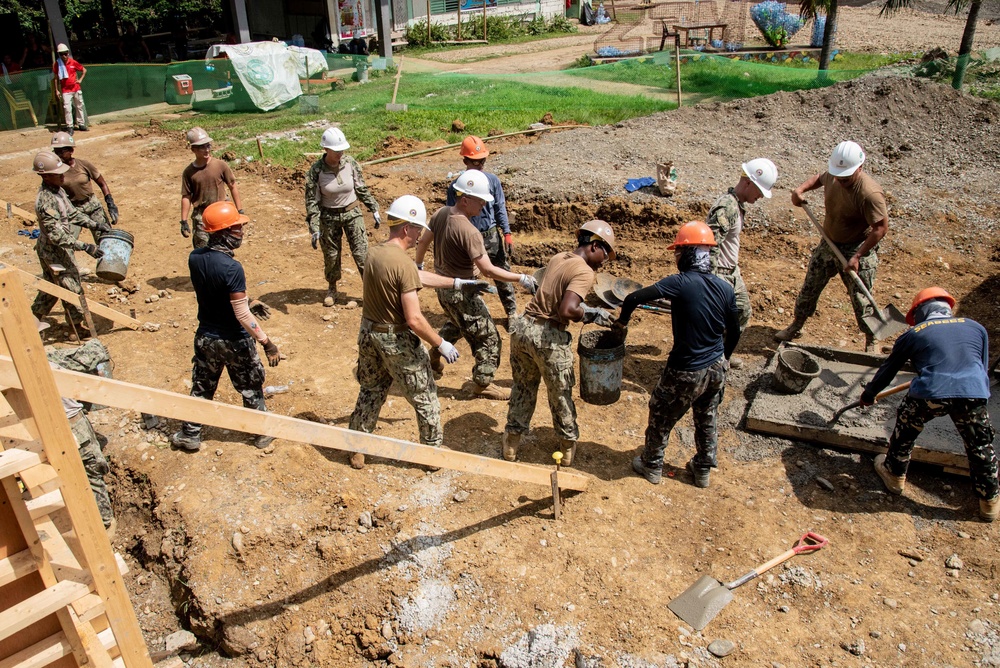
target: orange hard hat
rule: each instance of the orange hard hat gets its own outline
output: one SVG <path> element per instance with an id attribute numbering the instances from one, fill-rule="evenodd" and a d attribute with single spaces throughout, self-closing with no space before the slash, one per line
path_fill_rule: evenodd
<path id="1" fill-rule="evenodd" d="M 668 247 L 669 251 L 678 247 L 699 245 L 706 246 L 717 246 L 712 230 L 703 221 L 692 221 L 682 225 L 678 231 L 675 242 Z"/>
<path id="2" fill-rule="evenodd" d="M 954 308 L 956 301 L 947 291 L 940 287 L 935 286 L 920 290 L 915 297 L 906 316 L 906 322 L 911 326 L 915 325 L 915 311 L 917 307 L 926 302 L 932 300 L 941 300 L 947 302 L 950 308 Z"/>
<path id="3" fill-rule="evenodd" d="M 463 140 L 460 150 L 460 155 L 465 158 L 469 158 L 475 160 L 485 159 L 490 154 L 482 139 L 476 136 L 470 135 Z"/>
<path id="4" fill-rule="evenodd" d="M 246 224 L 249 220 L 248 217 L 240 213 L 234 204 L 228 201 L 220 201 L 209 205 L 205 208 L 202 217 L 204 231 L 210 234 L 238 225 Z"/>

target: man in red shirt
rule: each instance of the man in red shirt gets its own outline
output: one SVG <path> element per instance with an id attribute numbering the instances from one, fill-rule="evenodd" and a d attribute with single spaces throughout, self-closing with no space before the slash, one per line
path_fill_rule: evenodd
<path id="1" fill-rule="evenodd" d="M 67 132 L 72 135 L 74 131 L 73 109 L 75 105 L 76 117 L 76 128 L 84 132 L 88 129 L 82 93 L 80 84 L 86 75 L 86 69 L 77 61 L 70 56 L 69 48 L 64 44 L 60 43 L 57 47 L 58 58 L 52 67 L 58 83 L 62 99 Z"/>

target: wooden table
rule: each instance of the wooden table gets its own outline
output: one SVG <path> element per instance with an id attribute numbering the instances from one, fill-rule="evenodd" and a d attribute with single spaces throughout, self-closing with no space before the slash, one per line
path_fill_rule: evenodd
<path id="1" fill-rule="evenodd" d="M 708 30 L 708 35 L 707 40 L 709 45 L 713 41 L 714 31 L 720 29 L 720 38 L 724 35 L 727 24 L 723 23 L 717 24 L 708 24 L 684 25 L 674 24 L 670 26 L 673 31 L 681 35 L 683 46 L 690 46 L 692 40 L 700 40 L 706 38 L 691 38 L 688 31 L 697 30 Z"/>

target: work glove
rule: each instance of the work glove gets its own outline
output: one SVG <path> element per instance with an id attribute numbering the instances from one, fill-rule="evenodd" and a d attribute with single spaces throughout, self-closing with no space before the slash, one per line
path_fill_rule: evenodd
<path id="1" fill-rule="evenodd" d="M 112 231 L 112 227 L 108 224 L 104 222 L 95 222 L 95 226 L 94 224 L 93 230 L 100 233 L 107 233 Z"/>
<path id="2" fill-rule="evenodd" d="M 418 270 L 423 271 L 424 269 L 424 263 L 422 262 L 416 264 Z"/>
<path id="3" fill-rule="evenodd" d="M 628 333 L 628 327 L 619 321 L 615 321 L 611 326 L 611 334 L 614 339 L 620 343 L 624 343 Z"/>
<path id="4" fill-rule="evenodd" d="M 504 246 L 505 252 L 508 258 L 511 258 L 514 245 L 511 233 L 504 233 Z"/>
<path id="5" fill-rule="evenodd" d="M 375 221 L 374 225 L 374 229 L 379 229 L 381 225 L 381 217 L 379 211 L 373 211 L 372 214 Z"/>
<path id="6" fill-rule="evenodd" d="M 279 364 L 281 357 L 278 347 L 268 339 L 262 344 L 270 367 L 275 367 Z"/>
<path id="7" fill-rule="evenodd" d="M 104 252 L 94 244 L 84 244 L 81 249 L 86 253 L 92 257 L 96 259 L 100 259 L 104 256 Z"/>
<path id="8" fill-rule="evenodd" d="M 261 301 L 256 299 L 249 302 L 249 309 L 253 315 L 263 320 L 268 320 L 271 314 L 271 310 L 269 306 Z"/>
<path id="9" fill-rule="evenodd" d="M 441 344 L 439 344 L 437 348 L 443 358 L 450 364 L 458 360 L 459 356 L 459 352 L 454 345 L 446 340 L 442 340 Z"/>
<path id="10" fill-rule="evenodd" d="M 873 405 L 875 402 L 875 395 L 869 393 L 866 389 L 861 395 L 859 402 L 860 407 L 867 407 Z"/>
<path id="11" fill-rule="evenodd" d="M 519 285 L 528 292 L 533 295 L 537 291 L 538 287 L 537 282 L 534 277 L 527 274 L 521 274 L 521 275 L 518 281 Z"/>
<path id="12" fill-rule="evenodd" d="M 181 235 L 185 238 L 189 238 L 191 235 L 191 228 L 187 220 L 180 220 L 180 229 Z"/>
<path id="13" fill-rule="evenodd" d="M 119 211 L 110 192 L 104 198 L 107 206 L 109 215 L 111 219 L 111 224 L 114 225 L 118 222 L 119 216 Z"/>
<path id="14" fill-rule="evenodd" d="M 496 293 L 496 289 L 486 281 L 481 280 L 456 278 L 454 281 L 454 289 L 463 291 L 473 295 L 485 292 Z"/>
<path id="15" fill-rule="evenodd" d="M 614 322 L 610 313 L 602 308 L 588 306 L 584 304 L 581 307 L 584 314 L 582 320 L 583 323 L 593 323 L 605 327 L 611 327 Z"/>
<path id="16" fill-rule="evenodd" d="M 311 244 L 313 249 L 318 249 L 320 234 L 319 232 L 313 232 L 311 235 Z"/>

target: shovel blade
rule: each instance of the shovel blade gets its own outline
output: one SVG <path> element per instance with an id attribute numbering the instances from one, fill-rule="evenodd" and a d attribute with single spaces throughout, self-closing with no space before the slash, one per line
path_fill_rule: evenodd
<path id="1" fill-rule="evenodd" d="M 876 339 L 881 340 L 891 337 L 907 329 L 909 325 L 906 323 L 905 316 L 895 305 L 890 304 L 880 311 L 881 318 L 879 315 L 866 316 L 864 319 L 872 330 Z"/>
<path id="2" fill-rule="evenodd" d="M 668 608 L 682 620 L 688 624 L 696 631 L 702 630 L 733 598 L 732 592 L 723 584 L 709 576 L 703 576 L 680 595 L 668 603 Z"/>

